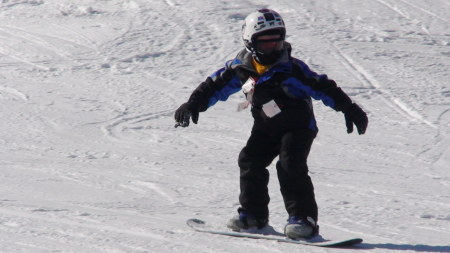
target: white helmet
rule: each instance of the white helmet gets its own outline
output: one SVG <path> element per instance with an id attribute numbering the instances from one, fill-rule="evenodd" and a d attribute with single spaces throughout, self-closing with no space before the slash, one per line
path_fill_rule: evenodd
<path id="1" fill-rule="evenodd" d="M 273 32 L 279 33 L 284 41 L 286 33 L 285 25 L 281 16 L 275 11 L 268 9 L 261 9 L 250 14 L 246 17 L 245 22 L 242 27 L 242 37 L 245 45 L 248 50 L 255 53 L 254 43 L 257 36 L 268 33 Z"/>

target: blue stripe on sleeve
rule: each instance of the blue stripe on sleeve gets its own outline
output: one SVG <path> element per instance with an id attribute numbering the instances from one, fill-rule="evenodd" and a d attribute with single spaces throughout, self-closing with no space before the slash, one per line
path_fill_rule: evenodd
<path id="1" fill-rule="evenodd" d="M 241 90 L 241 84 L 238 78 L 234 77 L 228 82 L 229 83 L 220 90 L 215 92 L 211 98 L 210 98 L 208 103 L 208 107 L 210 107 L 217 103 L 219 101 L 226 101 L 230 95 L 231 95 Z"/>
<path id="2" fill-rule="evenodd" d="M 317 100 L 320 100 L 327 106 L 334 108 L 335 104 L 335 101 L 324 93 L 313 89 L 311 87 L 304 84 L 297 79 L 293 77 L 287 78 L 289 79 L 284 80 L 282 84 L 286 87 L 289 93 L 298 98 L 307 98 L 308 96 L 312 97 Z"/>

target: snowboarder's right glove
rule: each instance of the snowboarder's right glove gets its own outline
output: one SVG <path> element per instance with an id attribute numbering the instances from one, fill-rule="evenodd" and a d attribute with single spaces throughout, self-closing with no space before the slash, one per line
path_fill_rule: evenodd
<path id="1" fill-rule="evenodd" d="M 360 135 L 364 134 L 367 128 L 368 124 L 368 119 L 366 113 L 356 104 L 354 103 L 349 106 L 342 112 L 344 112 L 347 129 L 347 133 L 352 133 L 353 131 L 353 124 L 355 124 Z"/>
<path id="2" fill-rule="evenodd" d="M 199 110 L 194 106 L 188 102 L 187 102 L 183 104 L 175 111 L 175 120 L 176 122 L 175 127 L 181 126 L 182 127 L 188 127 L 190 122 L 190 118 L 192 117 L 192 122 L 196 124 L 197 124 L 199 116 Z"/>

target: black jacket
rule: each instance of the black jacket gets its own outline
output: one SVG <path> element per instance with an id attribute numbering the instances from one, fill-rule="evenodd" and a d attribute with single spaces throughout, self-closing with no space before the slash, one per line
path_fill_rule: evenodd
<path id="1" fill-rule="evenodd" d="M 291 57 L 291 45 L 285 41 L 284 54 L 266 73 L 260 75 L 256 72 L 252 64 L 252 54 L 244 49 L 232 60 L 226 62 L 225 67 L 220 69 L 210 76 L 196 88 L 190 97 L 188 102 L 200 111 L 205 111 L 219 101 L 225 101 L 232 94 L 241 90 L 243 84 L 251 77 L 257 79 L 252 99 L 252 113 L 256 124 L 262 127 L 291 128 L 308 128 L 317 131 L 311 98 L 322 100 L 324 104 L 338 111 L 343 111 L 352 104 L 351 99 L 336 85 L 335 81 L 328 79 L 326 75 L 320 75 L 310 70 L 306 64 L 298 59 Z M 264 105 L 273 99 L 279 107 L 281 112 L 272 117 L 267 117 L 262 109 Z"/>

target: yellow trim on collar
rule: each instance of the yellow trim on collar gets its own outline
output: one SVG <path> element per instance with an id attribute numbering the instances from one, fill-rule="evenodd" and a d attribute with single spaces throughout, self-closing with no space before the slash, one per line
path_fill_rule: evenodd
<path id="1" fill-rule="evenodd" d="M 266 72 L 266 71 L 270 69 L 271 65 L 264 65 L 258 62 L 252 57 L 252 64 L 258 74 L 261 75 Z"/>

